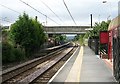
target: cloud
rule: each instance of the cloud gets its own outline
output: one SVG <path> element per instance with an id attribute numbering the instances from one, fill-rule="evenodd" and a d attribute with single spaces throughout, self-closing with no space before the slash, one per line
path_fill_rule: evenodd
<path id="1" fill-rule="evenodd" d="M 90 14 L 93 14 L 93 20 L 94 22 L 98 22 L 100 20 L 106 20 L 106 19 L 111 13 L 111 19 L 117 16 L 118 10 L 118 1 L 120 0 L 114 0 L 116 1 L 111 0 L 107 0 L 107 3 L 103 4 L 102 1 L 104 0 L 89 0 L 91 1 L 85 0 L 65 0 L 66 3 L 69 9 L 77 24 L 78 25 L 90 25 Z M 59 23 L 62 25 L 75 25 L 72 20 L 65 7 L 62 0 L 30 0 L 23 0 L 41 12 L 48 16 L 47 20 L 48 24 L 46 25 L 59 25 L 49 19 L 50 18 Z M 1 0 L 0 4 L 2 4 L 21 13 L 21 14 L 25 11 L 29 16 L 35 18 L 33 17 L 38 16 L 38 19 L 41 23 L 46 22 L 46 17 L 35 11 L 18 0 Z M 12 22 L 14 22 L 18 17 L 20 15 L 8 9 L 1 6 L 0 7 L 2 13 L 2 17 L 6 17 Z M 59 17 L 58 19 L 43 3 L 40 2 L 42 1 L 50 7 Z M 60 17 L 62 20 L 61 22 L 59 19 Z M 5 23 L 6 22 L 2 23 L 4 25 Z"/>

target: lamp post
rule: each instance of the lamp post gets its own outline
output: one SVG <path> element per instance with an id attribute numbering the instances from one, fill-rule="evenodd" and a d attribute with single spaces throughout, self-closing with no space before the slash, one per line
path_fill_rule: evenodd
<path id="1" fill-rule="evenodd" d="M 111 4 L 110 2 L 109 12 L 109 16 L 107 18 L 107 22 L 108 20 L 111 16 Z M 106 1 L 101 2 L 104 4 L 109 3 Z"/>

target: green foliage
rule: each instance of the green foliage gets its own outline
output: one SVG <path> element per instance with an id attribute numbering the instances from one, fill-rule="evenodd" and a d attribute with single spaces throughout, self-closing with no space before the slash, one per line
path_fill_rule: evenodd
<path id="1" fill-rule="evenodd" d="M 108 27 L 111 21 L 110 20 L 106 22 L 104 21 L 103 21 L 100 23 L 95 23 L 94 28 L 93 26 L 93 30 L 91 30 L 85 34 L 88 34 L 90 38 L 91 37 L 98 36 L 99 38 L 99 32 L 102 31 L 107 31 L 108 29 Z"/>
<path id="2" fill-rule="evenodd" d="M 15 56 L 12 51 L 13 51 L 13 47 L 8 43 L 3 43 L 2 46 L 2 61 L 4 62 L 8 62 L 15 61 Z"/>
<path id="3" fill-rule="evenodd" d="M 60 41 L 60 39 L 59 35 L 55 35 L 52 37 L 54 37 L 56 41 Z"/>
<path id="4" fill-rule="evenodd" d="M 74 39 L 75 41 L 79 41 L 79 42 L 81 46 L 84 45 L 84 41 L 85 35 L 76 35 Z"/>
<path id="5" fill-rule="evenodd" d="M 60 37 L 60 41 L 64 41 L 68 38 L 64 35 L 61 35 Z"/>
<path id="6" fill-rule="evenodd" d="M 24 60 L 26 57 L 25 58 L 25 54 L 24 50 L 23 50 L 19 48 L 14 48 L 13 52 L 15 56 L 15 60 L 18 61 Z"/>
<path id="7" fill-rule="evenodd" d="M 7 31 L 3 29 L 2 32 L 2 58 L 3 62 L 14 61 L 15 59 L 14 60 L 15 57 L 13 53 L 11 51 L 13 50 L 12 45 L 9 44 L 8 41 L 9 43 L 8 39 L 8 35 L 9 35 L 8 31 Z"/>
<path id="8" fill-rule="evenodd" d="M 74 38 L 75 41 L 79 40 L 79 35 L 76 35 Z"/>
<path id="9" fill-rule="evenodd" d="M 60 41 L 66 41 L 67 39 L 68 38 L 64 35 L 54 35 L 55 40 Z"/>
<path id="10" fill-rule="evenodd" d="M 86 33 L 83 38 L 86 39 L 90 36 L 88 35 L 90 34 Z"/>
<path id="11" fill-rule="evenodd" d="M 2 41 L 7 42 L 8 41 L 8 37 L 9 33 L 7 30 L 2 30 Z"/>
<path id="12" fill-rule="evenodd" d="M 9 35 L 10 34 L 9 31 L 3 29 L 2 32 L 2 45 L 0 46 L 2 50 L 2 59 L 3 63 L 7 63 L 16 61 L 20 61 L 24 59 L 25 59 L 25 55 L 24 51 L 19 48 L 14 48 L 14 44 L 10 38 Z"/>
<path id="13" fill-rule="evenodd" d="M 79 41 L 81 46 L 84 45 L 84 38 L 83 40 L 84 35 L 79 35 Z"/>
<path id="14" fill-rule="evenodd" d="M 19 45 L 26 50 L 25 51 L 25 52 L 27 56 L 31 54 L 29 53 L 32 53 L 33 50 L 37 49 L 44 43 L 45 39 L 46 38 L 41 24 L 37 21 L 31 18 L 30 19 L 28 15 L 24 13 L 21 17 L 20 15 L 19 18 L 15 23 L 11 25 L 10 34 L 12 35 L 10 35 L 11 37 L 14 41 L 17 46 Z"/>
<path id="15" fill-rule="evenodd" d="M 25 53 L 27 56 L 30 55 L 32 53 L 33 53 L 34 50 L 40 48 L 40 47 L 44 42 L 46 40 L 46 36 L 45 35 L 41 24 L 37 21 L 31 18 L 30 19 L 28 15 L 24 13 L 21 17 L 20 15 L 19 18 L 15 23 L 11 25 L 11 27 L 10 31 L 2 30 L 2 59 L 3 63 L 7 63 L 11 62 L 24 60 L 26 58 Z M 30 54 L 28 54 L 29 52 Z"/>
<path id="16" fill-rule="evenodd" d="M 25 55 L 23 51 L 21 49 L 17 48 L 15 48 L 7 42 L 3 42 L 2 47 L 2 59 L 3 63 L 14 62 L 15 61 L 19 61 L 25 59 Z"/>
<path id="17" fill-rule="evenodd" d="M 10 31 L 3 30 L 2 33 L 2 59 L 3 63 L 6 63 L 11 62 L 24 60 L 26 58 L 25 53 L 28 56 L 29 55 L 36 49 L 40 48 L 40 47 L 44 42 L 46 40 L 46 36 L 45 35 L 41 24 L 37 21 L 31 18 L 30 19 L 28 15 L 24 13 L 21 17 L 20 15 L 19 18 L 15 23 L 11 25 L 11 27 Z"/>

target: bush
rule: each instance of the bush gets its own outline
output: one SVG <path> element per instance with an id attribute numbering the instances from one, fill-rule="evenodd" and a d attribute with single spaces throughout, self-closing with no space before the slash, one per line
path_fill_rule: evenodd
<path id="1" fill-rule="evenodd" d="M 3 43 L 2 46 L 2 62 L 5 63 L 17 61 L 21 61 L 21 60 L 25 59 L 25 55 L 23 51 L 21 49 L 15 48 L 13 46 L 6 42 L 7 43 Z"/>
<path id="2" fill-rule="evenodd" d="M 15 61 L 15 55 L 13 53 L 13 47 L 8 43 L 3 43 L 2 48 L 2 61 L 5 62 L 10 62 Z"/>
<path id="3" fill-rule="evenodd" d="M 25 59 L 25 52 L 23 51 L 19 48 L 15 48 L 13 53 L 14 53 L 16 61 L 20 61 Z"/>

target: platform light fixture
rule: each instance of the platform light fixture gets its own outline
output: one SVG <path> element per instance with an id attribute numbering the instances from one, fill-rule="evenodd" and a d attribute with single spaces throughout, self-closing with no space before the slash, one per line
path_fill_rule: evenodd
<path id="1" fill-rule="evenodd" d="M 110 4 L 110 14 L 107 18 L 107 22 L 108 20 L 111 16 L 111 2 Z M 106 1 L 101 2 L 104 4 L 109 3 Z"/>
<path id="2" fill-rule="evenodd" d="M 103 1 L 102 3 L 107 3 L 107 1 Z"/>

